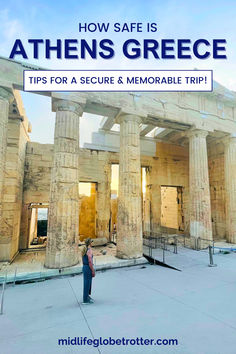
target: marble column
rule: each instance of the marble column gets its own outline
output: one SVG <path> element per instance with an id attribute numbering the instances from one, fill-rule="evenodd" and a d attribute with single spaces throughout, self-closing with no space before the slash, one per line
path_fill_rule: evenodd
<path id="1" fill-rule="evenodd" d="M 226 237 L 228 242 L 232 243 L 236 243 L 236 136 L 232 137 L 234 136 L 224 139 L 225 149 L 225 180 L 226 204 Z"/>
<path id="2" fill-rule="evenodd" d="M 6 233 L 6 229 L 8 232 L 8 225 L 4 213 L 4 205 L 7 203 L 4 203 L 4 190 L 6 190 L 5 183 L 6 162 L 7 146 L 8 126 L 9 106 L 11 102 L 12 102 L 14 98 L 13 94 L 11 90 L 5 89 L 0 87 L 0 261 L 9 261 L 11 258 L 11 246 L 12 234 Z"/>
<path id="3" fill-rule="evenodd" d="M 56 101 L 56 118 L 54 138 L 54 153 L 53 166 L 51 174 L 50 196 L 48 220 L 48 238 L 46 252 L 45 266 L 49 268 L 61 268 L 76 265 L 79 261 L 79 252 L 78 248 L 79 232 L 79 118 L 83 112 L 82 106 L 74 102 L 62 100 Z"/>
<path id="4" fill-rule="evenodd" d="M 2 88 L 0 88 L 0 219 L 1 221 L 2 213 L 2 202 L 4 181 L 5 167 L 6 156 L 7 146 L 7 136 L 8 124 L 9 104 L 9 100 L 13 98 L 13 97 L 12 93 Z"/>
<path id="5" fill-rule="evenodd" d="M 206 138 L 209 132 L 198 130 L 194 130 L 189 132 L 188 131 L 189 141 L 189 190 L 190 222 L 190 236 L 204 238 L 202 239 L 212 240 L 211 206 L 210 201 L 209 176 L 208 169 L 208 160 Z"/>
<path id="6" fill-rule="evenodd" d="M 105 167 L 104 171 L 105 175 L 104 181 L 100 183 L 98 183 L 97 188 L 97 224 L 96 233 L 97 237 L 106 237 L 109 241 L 109 223 L 111 215 L 111 165 L 107 164 Z"/>
<path id="7" fill-rule="evenodd" d="M 138 258 L 142 256 L 142 223 L 141 200 L 141 175 L 140 152 L 140 145 L 139 126 L 141 122 L 141 118 L 139 116 L 128 114 L 124 114 L 120 116 L 120 150 L 119 173 L 119 184 L 118 207 L 117 243 L 117 257 L 122 258 Z"/>
<path id="8" fill-rule="evenodd" d="M 148 233 L 149 234 L 151 230 L 150 224 L 151 224 L 150 216 L 151 206 L 151 187 L 152 187 L 150 183 L 150 169 L 152 168 L 147 168 L 146 171 L 146 187 L 144 205 L 144 229 L 143 231 Z"/>

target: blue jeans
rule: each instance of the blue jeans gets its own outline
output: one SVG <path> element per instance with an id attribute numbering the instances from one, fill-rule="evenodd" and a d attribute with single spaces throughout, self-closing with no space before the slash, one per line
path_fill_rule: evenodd
<path id="1" fill-rule="evenodd" d="M 89 266 L 90 265 L 83 265 L 83 302 L 88 302 L 89 300 L 89 295 L 91 295 L 92 277 L 92 272 Z"/>

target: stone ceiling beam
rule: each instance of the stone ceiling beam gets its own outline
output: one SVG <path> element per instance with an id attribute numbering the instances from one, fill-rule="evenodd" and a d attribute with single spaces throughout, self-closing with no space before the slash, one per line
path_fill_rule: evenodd
<path id="1" fill-rule="evenodd" d="M 105 130 L 111 130 L 111 129 L 115 123 L 115 117 L 103 117 L 103 118 L 100 124 L 100 129 Z"/>
<path id="2" fill-rule="evenodd" d="M 157 128 L 154 134 L 154 138 L 163 138 L 174 130 L 171 129 L 163 128 Z"/>
<path id="3" fill-rule="evenodd" d="M 154 125 L 148 125 L 143 127 L 142 125 L 140 132 L 140 136 L 144 136 L 152 131 L 155 127 Z"/>

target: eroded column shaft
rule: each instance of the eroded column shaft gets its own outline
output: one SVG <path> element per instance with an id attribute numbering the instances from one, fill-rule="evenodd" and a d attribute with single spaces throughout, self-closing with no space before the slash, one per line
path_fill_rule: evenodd
<path id="1" fill-rule="evenodd" d="M 8 100 L 1 97 L 0 98 L 0 219 L 1 221 L 2 213 L 2 205 L 3 189 L 4 183 L 5 165 L 6 161 L 7 141 L 7 136 L 8 122 L 9 104 Z"/>
<path id="2" fill-rule="evenodd" d="M 139 125 L 141 121 L 138 116 L 128 115 L 123 115 L 120 120 L 120 153 L 119 176 L 118 216 L 117 239 L 117 256 L 120 258 L 137 258 L 142 256 L 142 224 L 141 201 L 141 176 L 140 153 L 140 148 Z"/>
<path id="3" fill-rule="evenodd" d="M 144 205 L 144 230 L 142 231 L 149 233 L 151 229 L 150 225 L 151 221 L 150 219 L 151 205 L 151 192 L 150 177 L 150 173 L 149 169 L 146 169 L 146 187 Z"/>
<path id="4" fill-rule="evenodd" d="M 78 245 L 79 229 L 79 116 L 81 112 L 76 105 L 68 106 L 59 102 L 56 115 L 56 119 L 54 141 L 54 155 L 53 166 L 51 175 L 50 198 L 48 224 L 48 240 L 47 244 L 45 266 L 51 268 L 59 268 L 71 266 L 78 263 L 79 259 Z"/>
<path id="5" fill-rule="evenodd" d="M 109 240 L 109 225 L 111 210 L 111 165 L 107 164 L 104 171 L 105 177 L 105 181 L 100 183 L 98 183 L 97 196 L 97 227 L 96 231 L 97 237 L 105 237 Z"/>
<path id="6" fill-rule="evenodd" d="M 236 137 L 232 137 L 225 141 L 225 181 L 226 203 L 226 235 L 228 242 L 236 243 Z"/>
<path id="7" fill-rule="evenodd" d="M 212 239 L 211 207 L 210 200 L 209 178 L 208 167 L 208 161 L 206 140 L 207 132 L 195 130 L 189 134 L 189 194 L 190 202 L 189 200 L 190 210 L 190 235 L 196 237 L 200 237 L 204 239 Z"/>

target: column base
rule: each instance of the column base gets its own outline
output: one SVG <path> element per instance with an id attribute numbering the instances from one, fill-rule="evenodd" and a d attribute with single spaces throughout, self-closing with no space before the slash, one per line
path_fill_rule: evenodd
<path id="1" fill-rule="evenodd" d="M 200 238 L 205 240 L 209 240 L 209 241 L 213 240 L 212 229 L 205 226 L 203 221 L 190 221 L 190 235 L 191 237 Z"/>
<path id="2" fill-rule="evenodd" d="M 12 258 L 11 255 L 11 244 L 9 243 L 0 243 L 0 262 L 10 262 Z"/>
<path id="3" fill-rule="evenodd" d="M 236 234 L 232 235 L 228 235 L 227 234 L 226 239 L 228 243 L 236 244 Z"/>
<path id="4" fill-rule="evenodd" d="M 52 269 L 64 268 L 69 267 L 76 265 L 80 263 L 81 255 L 79 251 L 80 250 L 74 250 L 68 249 L 66 250 L 54 252 L 46 253 L 45 264 L 43 265 L 47 268 Z"/>
<path id="5" fill-rule="evenodd" d="M 189 242 L 190 248 L 195 249 L 193 250 L 197 250 L 206 249 L 209 245 L 213 245 L 212 244 L 211 240 L 204 239 L 198 238 L 200 237 L 190 236 Z"/>

